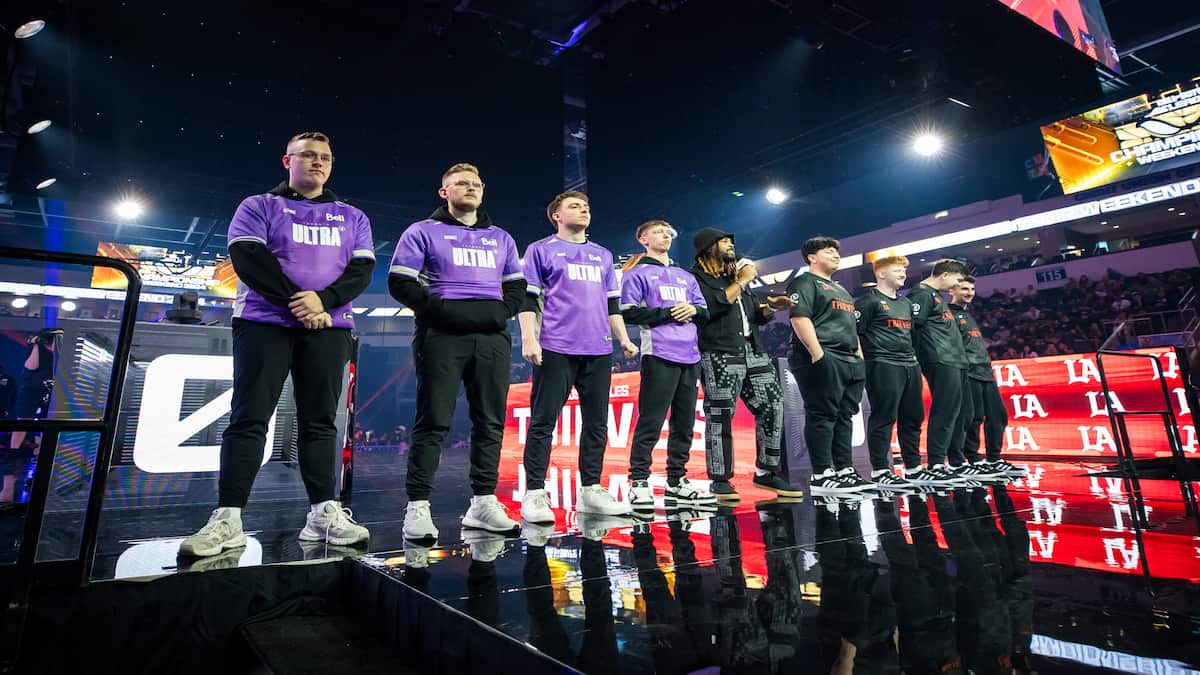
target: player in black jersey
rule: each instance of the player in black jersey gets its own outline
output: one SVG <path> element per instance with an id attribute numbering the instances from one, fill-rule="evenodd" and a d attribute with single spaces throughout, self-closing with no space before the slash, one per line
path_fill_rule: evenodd
<path id="1" fill-rule="evenodd" d="M 951 306 L 958 324 L 969 366 L 965 383 L 964 397 L 971 398 L 973 415 L 962 421 L 962 427 L 954 442 L 960 443 L 964 457 L 979 470 L 981 476 L 1020 476 L 1027 472 L 1001 459 L 1001 452 L 1008 420 L 1008 415 L 991 367 L 991 359 L 978 324 L 968 310 L 975 296 L 975 277 L 968 275 L 951 290 L 952 302 Z M 983 424 L 987 458 L 981 461 L 979 457 L 979 428 Z"/>
<path id="2" fill-rule="evenodd" d="M 902 256 L 890 256 L 876 260 L 873 265 L 877 283 L 856 301 L 855 305 L 860 339 L 866 362 L 866 391 L 871 405 L 867 428 L 867 441 L 872 470 L 871 481 L 881 488 L 901 488 L 911 484 L 903 475 L 897 475 L 892 469 L 890 442 L 893 428 L 898 424 L 897 434 L 905 473 L 921 471 L 919 444 L 924 415 L 921 371 L 912 342 L 912 303 L 898 292 L 905 282 L 908 259 Z"/>

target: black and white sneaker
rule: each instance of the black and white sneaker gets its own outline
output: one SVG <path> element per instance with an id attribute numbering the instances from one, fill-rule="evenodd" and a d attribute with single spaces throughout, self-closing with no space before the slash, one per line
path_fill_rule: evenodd
<path id="1" fill-rule="evenodd" d="M 668 507 L 679 505 L 698 505 L 711 506 L 716 504 L 716 497 L 711 493 L 698 489 L 685 477 L 681 477 L 675 486 L 668 484 L 665 490 L 664 504 Z"/>
<path id="2" fill-rule="evenodd" d="M 1023 477 L 1029 474 L 1027 469 L 1016 466 L 1002 459 L 998 459 L 989 461 L 993 469 L 1010 477 Z"/>
<path id="3" fill-rule="evenodd" d="M 905 476 L 907 480 L 915 485 L 931 485 L 937 487 L 950 485 L 957 482 L 955 477 L 951 475 L 948 469 L 943 465 L 931 465 L 926 467 L 919 467 L 914 470 L 905 470 Z"/>
<path id="4" fill-rule="evenodd" d="M 984 479 L 990 479 L 1003 476 L 1005 473 L 997 469 L 988 461 L 975 461 L 967 464 L 973 473 L 973 478 Z"/>
<path id="5" fill-rule="evenodd" d="M 895 492 L 903 491 L 913 485 L 910 481 L 890 470 L 884 470 L 873 472 L 870 479 L 877 489 Z"/>
<path id="6" fill-rule="evenodd" d="M 865 479 L 861 476 L 851 467 L 846 467 L 836 473 L 838 477 L 846 488 L 852 491 L 860 491 L 870 489 L 874 487 L 874 483 Z"/>
<path id="7" fill-rule="evenodd" d="M 844 486 L 841 477 L 836 474 L 832 469 L 828 469 L 820 474 L 814 474 L 810 480 L 810 490 L 813 495 L 833 495 L 850 493 L 856 490 Z"/>
<path id="8" fill-rule="evenodd" d="M 629 503 L 632 510 L 637 511 L 654 511 L 654 500 L 651 488 L 646 480 L 634 480 L 631 484 Z"/>

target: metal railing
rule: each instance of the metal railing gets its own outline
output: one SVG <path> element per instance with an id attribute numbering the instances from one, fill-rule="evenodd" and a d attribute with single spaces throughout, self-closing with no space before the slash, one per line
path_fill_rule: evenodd
<path id="1" fill-rule="evenodd" d="M 67 432 L 96 432 L 99 437 L 77 557 L 70 561 L 72 576 L 82 585 L 88 583 L 94 561 L 99 524 L 106 483 L 115 444 L 118 415 L 122 397 L 142 282 L 136 269 L 123 260 L 99 256 L 8 247 L 0 247 L 0 259 L 112 268 L 123 274 L 128 282 L 103 412 L 100 418 L 70 419 L 63 420 L 47 419 L 0 420 L 0 432 L 39 432 L 43 434 L 26 511 L 22 538 L 16 563 L 9 566 L 12 572 L 5 613 L 2 620 L 0 669 L 10 670 L 17 661 L 30 595 L 38 565 L 37 554 L 60 434 Z"/>

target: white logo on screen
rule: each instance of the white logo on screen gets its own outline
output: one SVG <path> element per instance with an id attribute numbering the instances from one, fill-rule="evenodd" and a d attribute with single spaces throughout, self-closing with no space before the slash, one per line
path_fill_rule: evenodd
<path id="1" fill-rule="evenodd" d="M 152 473 L 201 472 L 218 471 L 220 467 L 220 445 L 182 446 L 186 441 L 230 412 L 233 390 L 226 391 L 184 418 L 180 419 L 186 380 L 233 380 L 233 360 L 231 356 L 168 354 L 156 358 L 147 366 L 133 451 L 134 464 L 141 470 Z M 276 416 L 272 415 L 268 425 L 262 463 L 268 462 L 273 444 Z"/>

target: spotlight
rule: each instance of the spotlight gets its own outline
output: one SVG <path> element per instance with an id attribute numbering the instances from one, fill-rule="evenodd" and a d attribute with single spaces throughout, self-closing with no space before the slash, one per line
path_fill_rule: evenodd
<path id="1" fill-rule="evenodd" d="M 941 152 L 944 146 L 944 142 L 941 137 L 931 133 L 922 133 L 915 138 L 912 145 L 913 151 L 922 156 L 927 157 L 931 157 Z"/>
<path id="2" fill-rule="evenodd" d="M 11 307 L 17 309 L 22 309 L 28 306 L 28 299 L 21 297 L 16 297 L 11 303 Z"/>
<path id="3" fill-rule="evenodd" d="M 60 309 L 67 312 L 72 312 L 77 309 L 77 305 L 74 301 L 70 300 L 65 300 L 60 303 Z"/>
<path id="4" fill-rule="evenodd" d="M 57 179 L 53 177 L 49 177 L 39 182 L 36 186 L 36 190 L 41 190 L 49 187 L 56 183 Z"/>
<path id="5" fill-rule="evenodd" d="M 133 220 L 139 218 L 144 212 L 144 205 L 139 201 L 135 199 L 124 199 L 113 206 L 113 213 L 119 218 L 126 220 Z"/>
<path id="6" fill-rule="evenodd" d="M 36 19 L 27 22 L 18 27 L 14 32 L 14 37 L 18 39 L 28 39 L 38 34 L 44 29 L 46 24 L 44 20 Z"/>
<path id="7" fill-rule="evenodd" d="M 43 119 L 33 124 L 28 128 L 27 133 L 33 135 L 41 132 L 52 126 L 52 121 L 48 119 Z"/>
<path id="8" fill-rule="evenodd" d="M 776 187 L 772 187 L 767 190 L 765 196 L 767 201 L 774 205 L 778 205 L 783 203 L 788 200 L 789 196 L 786 192 L 781 189 Z"/>

